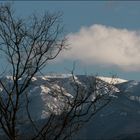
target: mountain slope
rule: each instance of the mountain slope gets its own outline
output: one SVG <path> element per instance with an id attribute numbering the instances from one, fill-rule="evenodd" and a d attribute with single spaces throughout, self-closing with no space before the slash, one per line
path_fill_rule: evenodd
<path id="1" fill-rule="evenodd" d="M 102 89 L 102 93 L 106 94 L 106 93 L 110 92 L 109 96 L 111 96 L 113 101 L 109 104 L 99 112 L 86 124 L 83 127 L 73 138 L 75 140 L 79 139 L 80 140 L 93 140 L 91 139 L 99 140 L 126 139 L 131 136 L 134 139 L 139 139 L 140 137 L 139 133 L 140 131 L 140 92 L 139 94 L 140 88 L 140 82 L 132 81 L 127 81 L 119 78 L 119 83 L 112 85 L 108 84 L 110 78 L 105 77 L 105 78 L 101 77 L 98 81 L 98 87 L 96 88 Z M 29 109 L 31 112 L 31 116 L 33 120 L 38 122 L 39 124 L 43 122 L 50 114 L 48 113 L 53 113 L 57 115 L 61 114 L 65 105 L 65 99 L 59 90 L 63 90 L 66 98 L 72 99 L 74 96 L 74 86 L 75 82 L 79 84 L 82 88 L 88 89 L 90 82 L 91 77 L 94 82 L 95 77 L 80 75 L 75 76 L 75 80 L 74 82 L 71 75 L 50 75 L 48 76 L 41 76 L 33 77 L 31 84 L 28 90 L 29 101 L 30 101 L 29 105 Z M 18 112 L 19 121 L 26 123 L 21 129 L 24 133 L 30 135 L 32 134 L 32 130 L 31 126 L 27 122 L 26 111 L 23 109 Z M 8 87 L 10 88 L 12 81 L 11 77 L 7 77 L 3 78 L 7 84 Z M 4 91 L 0 88 L 2 93 Z M 22 98 L 25 99 L 24 95 Z M 25 104 L 23 101 L 23 105 Z M 22 78 L 21 81 L 22 84 Z"/>
<path id="2" fill-rule="evenodd" d="M 110 104 L 109 104 L 104 108 L 92 119 L 90 121 L 83 129 L 77 137 L 79 139 L 83 139 L 92 140 L 90 139 L 99 140 L 128 140 L 126 139 L 135 140 L 139 140 L 140 138 L 140 90 L 140 83 L 135 81 L 127 81 L 129 82 L 118 84 L 120 85 L 116 85 L 120 90 L 121 92 L 117 94 L 117 98 L 116 99 L 114 98 Z"/>

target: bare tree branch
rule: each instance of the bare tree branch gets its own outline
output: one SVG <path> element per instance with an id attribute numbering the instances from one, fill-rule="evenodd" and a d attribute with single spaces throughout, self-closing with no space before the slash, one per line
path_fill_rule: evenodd
<path id="1" fill-rule="evenodd" d="M 110 102 L 109 93 L 104 94 L 102 89 L 111 85 L 106 85 L 100 86 L 100 81 L 94 77 L 87 77 L 85 82 L 89 83 L 88 84 L 88 88 L 80 84 L 77 80 L 74 74 L 75 65 L 72 71 L 71 78 L 72 83 L 71 84 L 74 93 L 71 97 L 67 95 L 65 90 L 61 85 L 59 89 L 52 89 L 51 95 L 55 94 L 57 99 L 61 98 L 62 104 L 61 108 L 58 104 L 56 110 L 50 109 L 48 118 L 45 119 L 43 125 L 38 126 L 36 122 L 32 117 L 29 108 L 30 101 L 29 100 L 29 88 L 31 84 L 33 77 L 38 73 L 46 66 L 48 62 L 56 58 L 62 50 L 66 48 L 67 44 L 66 43 L 67 39 L 63 35 L 63 27 L 61 23 L 61 13 L 56 13 L 52 14 L 47 12 L 40 18 L 35 14 L 29 19 L 23 19 L 17 18 L 14 14 L 13 10 L 10 5 L 4 4 L 0 4 L 0 50 L 7 59 L 7 61 L 10 65 L 9 71 L 11 72 L 11 78 L 9 87 L 8 85 L 8 81 L 0 79 L 0 85 L 2 88 L 0 95 L 0 126 L 9 140 L 16 140 L 21 139 L 21 134 L 19 126 L 23 126 L 25 124 L 19 123 L 18 112 L 25 108 L 28 118 L 28 123 L 33 126 L 36 134 L 29 139 L 36 140 L 48 140 L 68 139 L 77 131 L 83 126 L 83 124 L 90 120 L 92 116 L 93 116 Z"/>

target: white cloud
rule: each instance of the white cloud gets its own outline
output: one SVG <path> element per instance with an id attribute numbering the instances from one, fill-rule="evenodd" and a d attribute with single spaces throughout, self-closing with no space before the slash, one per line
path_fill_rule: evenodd
<path id="1" fill-rule="evenodd" d="M 68 47 L 72 48 L 70 50 L 63 53 L 62 52 L 61 59 L 79 60 L 82 63 L 90 65 L 97 65 L 97 64 L 101 66 L 116 66 L 124 70 L 131 71 L 139 71 L 140 69 L 140 36 L 139 31 L 130 31 L 126 29 L 118 29 L 113 27 L 109 27 L 102 25 L 96 25 L 98 24 L 88 27 L 82 27 L 79 32 L 68 34 L 68 43 L 71 45 Z"/>

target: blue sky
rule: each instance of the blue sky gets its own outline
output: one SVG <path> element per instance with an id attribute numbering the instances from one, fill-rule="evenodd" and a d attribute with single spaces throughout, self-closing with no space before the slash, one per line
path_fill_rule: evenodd
<path id="1" fill-rule="evenodd" d="M 132 2 L 134 1 L 99 1 L 56 1 L 15 1 L 13 5 L 16 11 L 19 16 L 25 16 L 25 17 L 29 15 L 35 11 L 39 13 L 49 10 L 50 11 L 59 11 L 63 12 L 63 22 L 65 26 L 65 30 L 67 35 L 71 34 L 76 37 L 83 27 L 88 28 L 84 30 L 88 37 L 90 28 L 92 25 L 92 30 L 95 31 L 101 30 L 108 34 L 113 34 L 115 29 L 116 32 L 122 34 L 122 37 L 129 36 L 131 38 L 135 38 L 135 34 L 138 34 L 138 37 L 135 39 L 139 41 L 140 19 L 140 2 L 138 1 Z M 64 56 L 63 61 L 59 61 L 54 63 L 49 64 L 47 69 L 43 69 L 44 73 L 50 72 L 54 72 L 67 73 L 71 68 L 72 70 L 73 61 L 76 61 L 76 73 L 81 74 L 87 73 L 90 74 L 95 74 L 97 73 L 101 75 L 108 76 L 115 74 L 122 78 L 129 79 L 133 79 L 140 80 L 140 71 L 139 67 L 139 63 L 135 63 L 136 70 L 130 70 L 131 64 L 128 68 L 121 65 L 126 65 L 125 61 L 120 65 L 116 67 L 113 63 L 115 61 L 103 63 L 103 59 L 99 62 L 87 64 L 88 63 L 79 62 L 80 58 L 78 56 L 78 62 L 76 57 L 75 59 L 65 58 Z M 88 47 L 85 53 L 88 55 L 89 53 Z M 131 49 L 133 50 L 132 46 L 129 50 L 131 54 Z M 87 60 L 90 59 L 85 56 Z M 128 32 L 124 33 L 124 31 L 125 30 Z M 96 39 L 94 33 L 94 39 Z M 101 40 L 105 42 L 107 40 Z M 111 49 L 114 50 L 113 46 Z M 93 26 L 96 24 L 98 26 Z M 134 47 L 136 47 L 135 43 Z M 139 58 L 139 56 L 135 59 Z M 106 51 L 106 49 L 103 50 Z M 100 54 L 100 49 L 99 52 Z M 66 55 L 67 51 L 65 54 Z M 133 65 L 133 60 L 132 63 Z M 108 66 L 103 66 L 106 65 Z"/>

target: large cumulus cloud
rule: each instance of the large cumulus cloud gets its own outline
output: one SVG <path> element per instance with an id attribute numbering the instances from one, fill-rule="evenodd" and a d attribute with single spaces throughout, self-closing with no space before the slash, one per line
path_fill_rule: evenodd
<path id="1" fill-rule="evenodd" d="M 68 34 L 68 42 L 70 49 L 70 50 L 66 52 L 61 54 L 61 59 L 78 60 L 82 63 L 91 66 L 89 65 L 94 65 L 107 66 L 107 67 L 111 66 L 115 66 L 128 71 L 140 71 L 140 36 L 139 31 L 135 31 L 124 29 L 120 29 L 112 27 L 110 27 L 102 25 L 96 25 L 98 24 L 87 27 L 82 27 L 79 32 L 73 33 Z"/>

